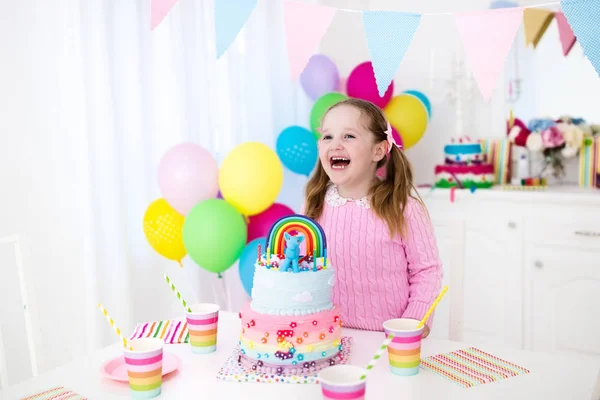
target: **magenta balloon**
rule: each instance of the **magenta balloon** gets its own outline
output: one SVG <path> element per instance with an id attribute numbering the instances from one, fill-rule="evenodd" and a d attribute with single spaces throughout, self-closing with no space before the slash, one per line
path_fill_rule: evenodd
<path id="1" fill-rule="evenodd" d="M 337 67 L 333 61 L 325 55 L 319 54 L 314 54 L 309 60 L 305 68 L 299 78 L 301 84 L 305 92 L 312 100 L 316 100 L 326 93 L 333 92 L 337 90 L 339 86 L 339 73 Z"/>
<path id="2" fill-rule="evenodd" d="M 348 96 L 369 101 L 377 105 L 382 109 L 388 104 L 392 97 L 394 85 L 393 80 L 382 98 L 380 97 L 378 91 L 376 82 L 371 62 L 364 62 L 355 67 L 348 77 L 346 85 L 347 85 L 347 92 Z"/>
<path id="3" fill-rule="evenodd" d="M 159 162 L 158 171 L 158 183 L 161 194 L 171 207 L 184 216 L 199 202 L 216 197 L 218 190 L 218 164 L 210 152 L 199 145 L 192 143 L 181 143 L 168 150 Z"/>
<path id="4" fill-rule="evenodd" d="M 267 236 L 272 225 L 279 219 L 285 216 L 296 214 L 293 210 L 282 204 L 278 203 L 274 203 L 266 210 L 259 214 L 249 217 L 248 232 L 247 243 L 249 243 L 253 240 L 260 237 L 265 237 Z"/>
<path id="5" fill-rule="evenodd" d="M 395 127 L 392 126 L 392 135 L 397 145 L 402 149 L 403 147 L 403 140 L 399 133 L 398 132 Z"/>

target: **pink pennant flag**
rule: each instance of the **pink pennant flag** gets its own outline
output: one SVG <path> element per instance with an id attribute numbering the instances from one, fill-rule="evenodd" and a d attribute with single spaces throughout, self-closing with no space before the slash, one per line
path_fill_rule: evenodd
<path id="1" fill-rule="evenodd" d="M 572 48 L 576 41 L 576 37 L 571 28 L 571 27 L 562 11 L 559 11 L 554 14 L 556 19 L 561 43 L 564 55 L 566 57 Z"/>
<path id="2" fill-rule="evenodd" d="M 303 71 L 312 55 L 317 51 L 318 46 L 330 25 L 336 13 L 336 8 L 307 3 L 286 1 L 284 4 L 284 19 L 288 57 L 291 73 L 291 78 L 294 82 Z"/>
<path id="3" fill-rule="evenodd" d="M 168 15 L 169 12 L 177 2 L 179 0 L 151 0 L 151 31 L 162 22 L 164 18 Z"/>
<path id="4" fill-rule="evenodd" d="M 499 76 L 504 67 L 505 61 L 522 20 L 523 7 L 513 8 L 493 9 L 482 11 L 455 14 L 458 30 L 464 46 L 467 62 L 471 69 L 483 97 L 486 102 L 490 99 Z"/>

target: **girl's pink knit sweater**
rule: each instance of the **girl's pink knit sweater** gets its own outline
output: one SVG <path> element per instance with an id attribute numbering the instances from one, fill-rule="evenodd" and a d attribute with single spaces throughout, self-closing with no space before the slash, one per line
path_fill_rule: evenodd
<path id="1" fill-rule="evenodd" d="M 333 290 L 333 301 L 341 310 L 341 317 L 345 327 L 358 329 L 383 331 L 382 323 L 389 319 L 402 317 L 406 318 L 421 319 L 440 292 L 443 272 L 431 221 L 422 205 L 410 197 L 404 213 L 407 228 L 405 237 L 391 238 L 386 222 L 381 220 L 370 207 L 368 199 L 350 200 L 341 197 L 334 185 L 328 189 L 322 214 L 318 221 L 325 231 L 328 247 L 328 257 L 336 273 L 336 278 Z M 432 315 L 427 324 L 431 329 Z"/>

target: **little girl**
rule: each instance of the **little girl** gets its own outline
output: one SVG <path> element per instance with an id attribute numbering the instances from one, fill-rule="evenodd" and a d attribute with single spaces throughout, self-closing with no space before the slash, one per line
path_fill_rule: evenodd
<path id="1" fill-rule="evenodd" d="M 328 257 L 336 271 L 336 280 L 333 290 L 333 301 L 340 309 L 344 327 L 382 331 L 382 322 L 394 318 L 422 319 L 440 291 L 443 273 L 432 226 L 424 204 L 412 195 L 413 177 L 410 162 L 394 141 L 390 126 L 381 110 L 371 102 L 355 99 L 348 99 L 331 107 L 322 119 L 319 143 L 319 159 L 316 171 L 307 184 L 303 213 L 319 222 L 325 231 L 329 250 Z M 382 166 L 386 167 L 385 178 L 379 179 L 375 172 Z M 432 320 L 431 316 L 424 329 L 423 337 L 428 336 Z"/>

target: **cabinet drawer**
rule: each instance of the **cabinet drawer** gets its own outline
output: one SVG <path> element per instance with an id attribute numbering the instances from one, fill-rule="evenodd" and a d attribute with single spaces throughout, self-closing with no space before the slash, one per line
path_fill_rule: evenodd
<path id="1" fill-rule="evenodd" d="M 577 213 L 576 216 L 571 217 L 563 216 L 555 216 L 547 218 L 537 217 L 530 217 L 526 219 L 526 233 L 525 237 L 527 242 L 549 245 L 561 245 L 582 247 L 589 248 L 600 248 L 600 210 L 584 214 Z"/>

